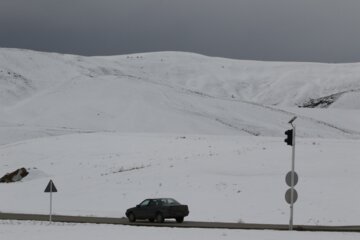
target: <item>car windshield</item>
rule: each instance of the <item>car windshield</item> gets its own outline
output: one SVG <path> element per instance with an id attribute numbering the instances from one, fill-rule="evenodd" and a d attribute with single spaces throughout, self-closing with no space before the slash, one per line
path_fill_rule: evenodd
<path id="1" fill-rule="evenodd" d="M 148 198 L 146 201 L 145 199 L 142 203 L 138 204 L 142 207 L 147 206 L 149 204 L 150 200 Z"/>

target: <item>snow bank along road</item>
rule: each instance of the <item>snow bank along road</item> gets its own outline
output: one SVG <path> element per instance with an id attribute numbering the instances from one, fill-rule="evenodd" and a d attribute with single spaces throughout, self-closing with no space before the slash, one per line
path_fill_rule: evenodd
<path id="1" fill-rule="evenodd" d="M 241 229 L 264 230 L 288 230 L 288 225 L 280 224 L 264 224 L 242 223 L 209 222 L 204 222 L 186 221 L 182 223 L 178 223 L 171 221 L 167 221 L 163 223 L 153 223 L 145 221 L 140 221 L 131 223 L 125 218 L 92 217 L 86 216 L 76 216 L 54 215 L 52 217 L 52 221 L 57 222 L 80 223 L 112 224 L 136 226 L 161 227 L 186 228 L 202 228 L 225 229 Z M 360 226 L 330 226 L 308 225 L 295 225 L 293 230 L 302 231 L 319 231 L 336 232 L 334 231 L 343 232 L 360 232 Z M 46 221 L 49 219 L 49 215 L 33 214 L 0 213 L 0 219 L 5 220 L 23 220 Z"/>

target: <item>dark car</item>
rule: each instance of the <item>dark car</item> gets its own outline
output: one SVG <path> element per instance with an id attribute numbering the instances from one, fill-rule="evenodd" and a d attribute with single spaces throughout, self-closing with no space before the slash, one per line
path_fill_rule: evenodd
<path id="1" fill-rule="evenodd" d="M 169 218 L 175 218 L 178 223 L 182 223 L 185 217 L 189 215 L 188 205 L 183 205 L 171 198 L 158 198 L 156 199 L 147 199 L 142 202 L 134 208 L 131 208 L 126 211 L 126 215 L 130 222 L 134 222 L 138 219 L 147 219 L 151 222 L 155 221 L 160 223 L 164 222 L 164 219 Z"/>

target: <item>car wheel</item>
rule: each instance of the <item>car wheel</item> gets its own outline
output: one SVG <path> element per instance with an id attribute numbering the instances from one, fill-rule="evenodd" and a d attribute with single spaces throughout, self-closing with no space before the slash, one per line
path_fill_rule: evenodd
<path id="1" fill-rule="evenodd" d="M 136 218 L 134 214 L 133 213 L 129 213 L 128 218 L 129 222 L 135 222 L 136 220 Z"/>
<path id="2" fill-rule="evenodd" d="M 154 222 L 154 220 L 156 219 L 152 218 L 147 219 L 150 221 L 148 222 Z"/>
<path id="3" fill-rule="evenodd" d="M 175 218 L 177 223 L 182 223 L 184 221 L 184 217 L 179 217 Z"/>
<path id="4" fill-rule="evenodd" d="M 162 214 L 161 213 L 157 213 L 156 217 L 156 221 L 159 223 L 163 223 L 164 222 L 164 218 Z"/>

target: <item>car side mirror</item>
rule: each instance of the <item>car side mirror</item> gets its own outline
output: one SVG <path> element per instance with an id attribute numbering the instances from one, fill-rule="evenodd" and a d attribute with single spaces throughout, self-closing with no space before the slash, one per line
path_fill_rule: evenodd
<path id="1" fill-rule="evenodd" d="M 136 208 L 140 208 L 140 205 L 136 205 Z"/>

